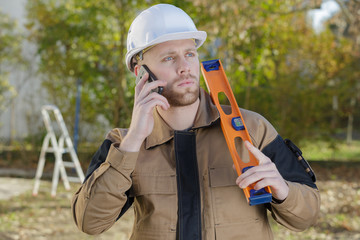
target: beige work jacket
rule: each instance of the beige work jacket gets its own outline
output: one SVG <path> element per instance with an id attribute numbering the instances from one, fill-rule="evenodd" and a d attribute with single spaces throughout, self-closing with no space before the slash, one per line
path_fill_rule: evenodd
<path id="1" fill-rule="evenodd" d="M 249 206 L 242 190 L 235 184 L 236 174 L 232 167 L 233 163 L 219 123 L 219 114 L 209 95 L 201 89 L 200 100 L 200 105 L 193 128 L 189 131 L 195 133 L 195 138 L 201 206 L 201 235 L 204 240 L 216 240 L 248 239 L 255 240 L 274 239 L 267 218 L 267 208 L 271 211 L 272 216 L 277 222 L 294 231 L 301 231 L 314 224 L 318 216 L 320 203 L 319 193 L 315 185 L 306 176 L 306 172 L 290 157 L 285 157 L 281 160 L 277 160 L 281 154 L 276 153 L 282 148 L 276 145 L 278 134 L 269 122 L 257 113 L 241 109 L 243 117 L 254 145 L 261 150 L 268 151 L 289 185 L 289 194 L 285 201 L 279 204 L 274 203 Z M 79 229 L 89 234 L 100 234 L 113 226 L 125 205 L 132 202 L 135 219 L 131 240 L 175 240 L 177 236 L 178 206 L 178 198 L 174 142 L 174 132 L 155 111 L 154 113 L 155 123 L 153 131 L 145 140 L 139 152 L 133 153 L 123 152 L 118 149 L 119 144 L 126 134 L 127 129 L 113 129 L 107 136 L 107 147 L 102 146 L 93 161 L 96 166 L 88 174 L 87 179 L 76 193 L 73 199 L 72 206 L 73 217 Z M 237 148 L 242 159 L 248 158 L 247 151 L 241 143 Z"/>

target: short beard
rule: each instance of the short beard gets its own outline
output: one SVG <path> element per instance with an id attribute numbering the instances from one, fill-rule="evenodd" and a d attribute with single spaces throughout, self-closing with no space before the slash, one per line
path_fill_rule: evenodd
<path id="1" fill-rule="evenodd" d="M 199 83 L 195 77 L 191 75 L 190 77 L 196 80 L 196 82 L 195 80 L 196 88 L 192 88 L 190 87 L 185 89 L 185 92 L 179 92 L 175 91 L 174 87 L 177 82 L 182 80 L 184 79 L 179 79 L 174 82 L 171 86 L 166 85 L 162 94 L 165 98 L 166 97 L 171 107 L 181 107 L 190 105 L 194 103 L 199 97 Z"/>

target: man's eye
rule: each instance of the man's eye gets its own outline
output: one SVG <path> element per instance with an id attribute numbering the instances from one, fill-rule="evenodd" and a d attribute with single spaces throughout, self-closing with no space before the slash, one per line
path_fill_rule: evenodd
<path id="1" fill-rule="evenodd" d="M 188 57 L 192 57 L 196 55 L 193 53 L 187 53 L 186 56 Z"/>
<path id="2" fill-rule="evenodd" d="M 173 57 L 169 56 L 170 57 L 166 57 L 165 56 L 164 61 L 169 61 L 173 60 Z"/>

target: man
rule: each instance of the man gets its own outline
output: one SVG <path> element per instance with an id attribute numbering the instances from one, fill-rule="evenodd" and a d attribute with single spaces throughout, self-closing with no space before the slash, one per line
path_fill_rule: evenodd
<path id="1" fill-rule="evenodd" d="M 197 50 L 206 39 L 206 33 L 197 30 L 190 17 L 180 9 L 171 5 L 159 4 L 144 11 L 135 19 L 129 30 L 126 62 L 129 69 L 137 76 L 141 65 L 146 64 L 159 80 L 147 83 L 149 74 L 145 74 L 135 88 L 135 100 L 132 118 L 129 129 L 113 129 L 109 134 L 93 158 L 87 173 L 86 179 L 74 197 L 72 207 L 74 219 L 79 229 L 89 234 L 99 234 L 109 229 L 133 204 L 135 215 L 134 227 L 131 239 L 182 240 L 204 239 L 208 240 L 247 239 L 273 239 L 266 212 L 270 210 L 275 220 L 289 229 L 301 231 L 314 224 L 317 218 L 320 203 L 318 190 L 311 178 L 272 126 L 261 116 L 253 112 L 241 109 L 245 121 L 254 146 L 247 142 L 239 144 L 238 149 L 241 159 L 247 159 L 248 150 L 259 160 L 259 164 L 237 177 L 220 125 L 219 113 L 206 92 L 199 88 L 199 62 Z M 242 189 L 255 182 L 255 190 L 269 185 L 274 196 L 271 203 L 252 206 L 248 205 Z M 158 87 L 163 87 L 163 93 L 152 92 Z"/>

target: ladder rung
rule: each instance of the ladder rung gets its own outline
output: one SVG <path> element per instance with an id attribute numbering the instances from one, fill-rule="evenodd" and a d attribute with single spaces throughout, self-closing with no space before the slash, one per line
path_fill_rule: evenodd
<path id="1" fill-rule="evenodd" d="M 48 148 L 44 151 L 47 152 L 54 152 L 54 148 Z"/>
<path id="2" fill-rule="evenodd" d="M 64 167 L 75 167 L 75 164 L 73 162 L 69 162 L 63 161 L 63 162 Z"/>
<path id="3" fill-rule="evenodd" d="M 66 149 L 60 149 L 60 151 L 62 154 L 70 152 L 68 148 L 64 148 Z M 51 153 L 55 152 L 55 149 L 51 147 L 52 148 L 48 148 L 44 151 L 46 152 L 50 152 Z"/>
<path id="4" fill-rule="evenodd" d="M 81 184 L 81 179 L 78 177 L 68 177 L 70 176 L 67 177 L 69 182 L 80 182 Z"/>

